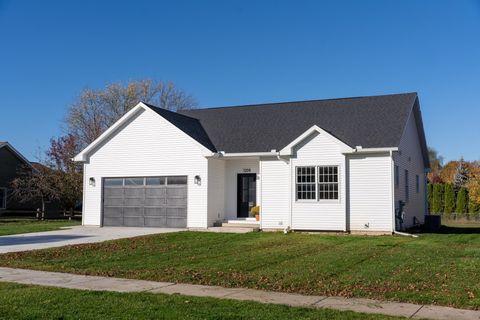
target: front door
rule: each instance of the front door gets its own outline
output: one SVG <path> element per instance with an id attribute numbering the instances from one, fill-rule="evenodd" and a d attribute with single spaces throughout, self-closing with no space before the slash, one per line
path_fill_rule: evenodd
<path id="1" fill-rule="evenodd" d="M 237 217 L 242 218 L 248 217 L 251 209 L 253 207 L 256 205 L 256 174 L 238 174 L 237 181 L 238 202 L 237 203 Z"/>

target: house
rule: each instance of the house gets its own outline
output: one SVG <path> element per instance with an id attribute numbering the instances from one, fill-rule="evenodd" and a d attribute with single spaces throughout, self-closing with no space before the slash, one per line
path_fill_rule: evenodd
<path id="1" fill-rule="evenodd" d="M 4 141 L 0 141 L 0 215 L 8 212 L 17 211 L 15 212 L 28 210 L 33 211 L 28 205 L 20 203 L 11 197 L 11 183 L 18 176 L 20 171 L 25 167 L 31 168 L 31 163 L 9 143 Z"/>
<path id="2" fill-rule="evenodd" d="M 352 231 L 389 233 L 423 222 L 426 212 L 426 173 L 430 168 L 418 96 L 415 92 L 390 95 L 266 104 L 178 111 L 172 112 L 141 102 L 74 158 L 84 163 L 84 200 L 83 224 L 97 226 L 117 226 L 206 228 L 223 221 L 241 221 L 249 217 L 249 210 L 256 205 L 260 206 L 259 228 L 266 230 L 291 228 L 297 230 Z"/>

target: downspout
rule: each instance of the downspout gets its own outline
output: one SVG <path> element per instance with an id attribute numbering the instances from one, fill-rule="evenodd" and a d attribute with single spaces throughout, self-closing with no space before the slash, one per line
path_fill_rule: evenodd
<path id="1" fill-rule="evenodd" d="M 392 213 L 392 232 L 395 233 L 396 231 L 396 226 L 395 207 L 395 181 L 394 166 L 393 151 L 390 151 L 389 154 L 390 154 L 391 162 L 391 185 Z"/>

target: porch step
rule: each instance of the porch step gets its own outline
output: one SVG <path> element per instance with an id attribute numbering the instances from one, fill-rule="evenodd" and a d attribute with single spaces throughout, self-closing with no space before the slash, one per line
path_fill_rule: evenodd
<path id="1" fill-rule="evenodd" d="M 253 228 L 249 227 L 243 227 L 245 226 L 239 227 L 226 227 L 223 226 L 219 227 L 210 227 L 204 230 L 205 231 L 210 232 L 229 233 L 241 233 L 256 232 L 260 231 L 258 227 Z"/>
<path id="2" fill-rule="evenodd" d="M 259 223 L 245 223 L 229 222 L 225 222 L 220 226 L 224 227 L 237 228 L 244 228 L 259 229 L 260 225 Z"/>

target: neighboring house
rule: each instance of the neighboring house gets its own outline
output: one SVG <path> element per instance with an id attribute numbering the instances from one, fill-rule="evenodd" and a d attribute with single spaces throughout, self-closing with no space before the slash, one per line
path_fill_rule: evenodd
<path id="1" fill-rule="evenodd" d="M 206 228 L 222 221 L 246 219 L 252 206 L 259 205 L 261 209 L 259 226 L 263 229 L 283 229 L 288 227 L 295 230 L 353 231 L 390 232 L 423 222 L 426 211 L 425 173 L 430 169 L 418 97 L 416 93 L 392 95 L 280 103 L 191 110 L 172 112 L 143 103 L 137 105 L 77 156 L 74 160 L 84 162 L 84 199 L 83 224 L 99 226 L 142 226 Z M 396 216 L 400 200 L 405 202 L 403 224 Z"/>
<path id="2" fill-rule="evenodd" d="M 14 200 L 11 196 L 11 182 L 18 176 L 20 171 L 25 167 L 31 168 L 30 162 L 9 143 L 0 141 L 0 214 L 7 212 L 16 211 L 28 210 L 32 211 L 34 209 L 27 206 L 29 205 L 22 204 Z"/>

